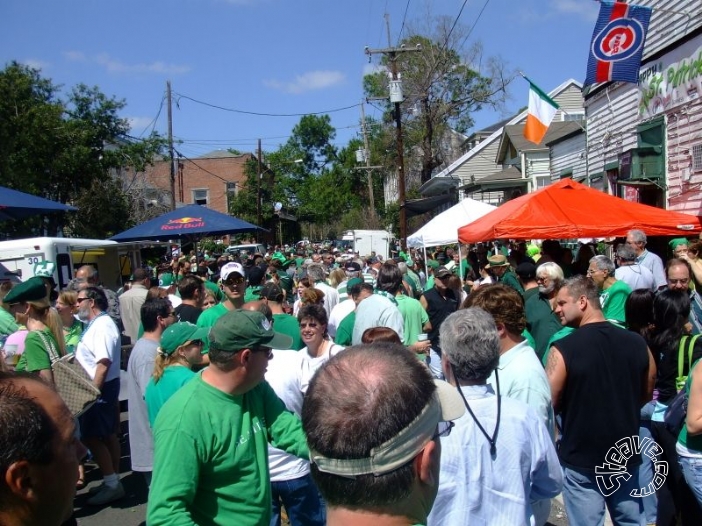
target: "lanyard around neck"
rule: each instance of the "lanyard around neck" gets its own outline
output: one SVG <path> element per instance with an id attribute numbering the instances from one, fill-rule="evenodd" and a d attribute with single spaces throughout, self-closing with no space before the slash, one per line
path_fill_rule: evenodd
<path id="1" fill-rule="evenodd" d="M 496 456 L 496 441 L 500 424 L 501 408 L 501 397 L 499 387 L 499 377 L 497 369 L 495 372 L 497 405 L 497 415 L 494 432 L 493 432 L 492 436 L 489 435 L 479 421 L 468 403 L 463 393 L 452 365 L 451 366 L 457 389 L 462 399 L 467 410 L 481 432 L 483 434 L 490 444 L 490 453 L 493 458 Z"/>

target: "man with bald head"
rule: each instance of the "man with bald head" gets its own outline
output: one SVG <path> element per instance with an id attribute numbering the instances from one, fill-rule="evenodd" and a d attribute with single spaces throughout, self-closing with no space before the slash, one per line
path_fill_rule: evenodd
<path id="1" fill-rule="evenodd" d="M 405 525 L 425 524 L 435 499 L 438 487 L 441 450 L 439 438 L 450 433 L 453 420 L 462 416 L 465 411 L 459 394 L 447 383 L 433 379 L 427 368 L 406 348 L 393 344 L 374 343 L 350 348 L 333 357 L 323 365 L 313 377 L 303 403 L 302 412 L 303 425 L 309 445 L 312 477 L 327 504 L 327 525 L 334 526 L 350 524 Z M 394 418 L 378 418 L 378 415 L 392 415 Z"/>
<path id="2" fill-rule="evenodd" d="M 63 524 L 72 515 L 79 461 L 86 455 L 86 449 L 75 437 L 76 430 L 73 417 L 63 401 L 56 392 L 37 377 L 18 373 L 0 373 L 0 443 L 4 445 L 0 452 L 0 524 L 7 526 L 36 525 L 50 526 Z"/>

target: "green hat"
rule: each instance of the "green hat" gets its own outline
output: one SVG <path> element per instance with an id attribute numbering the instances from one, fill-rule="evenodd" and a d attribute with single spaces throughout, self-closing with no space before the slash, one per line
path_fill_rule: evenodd
<path id="1" fill-rule="evenodd" d="M 689 243 L 688 239 L 684 238 L 675 238 L 671 240 L 670 239 L 669 244 L 671 250 L 675 250 L 678 246 L 683 245 L 688 245 Z"/>
<path id="2" fill-rule="evenodd" d="M 37 277 L 42 277 L 46 278 L 53 279 L 55 268 L 55 263 L 46 260 L 36 264 L 34 268 L 34 275 Z"/>
<path id="3" fill-rule="evenodd" d="M 220 317 L 212 328 L 209 335 L 209 348 L 213 350 L 231 351 L 235 352 L 244 349 L 252 349 L 258 347 L 268 347 L 278 349 L 290 349 L 292 345 L 292 338 L 274 331 L 271 324 L 265 316 L 258 311 L 238 310 L 233 310 Z"/>
<path id="4" fill-rule="evenodd" d="M 173 274 L 169 273 L 164 273 L 166 274 L 161 274 L 159 277 L 159 287 L 162 288 L 166 289 L 171 287 L 175 282 L 175 280 Z"/>
<path id="5" fill-rule="evenodd" d="M 427 266 L 427 267 L 435 269 L 439 267 L 440 266 L 438 261 L 434 260 L 428 260 L 426 264 Z"/>
<path id="6" fill-rule="evenodd" d="M 209 327 L 199 327 L 189 322 L 179 322 L 171 325 L 164 331 L 161 337 L 160 347 L 161 351 L 167 355 L 171 355 L 179 347 L 188 342 L 197 341 L 201 341 L 206 344 L 209 331 Z"/>
<path id="7" fill-rule="evenodd" d="M 41 277 L 33 277 L 13 287 L 4 298 L 3 302 L 9 305 L 30 301 L 36 301 L 47 298 L 47 290 Z"/>
<path id="8" fill-rule="evenodd" d="M 347 285 L 347 291 L 351 289 L 354 285 L 356 285 L 360 284 L 364 282 L 364 280 L 360 278 L 352 278 L 348 280 Z"/>

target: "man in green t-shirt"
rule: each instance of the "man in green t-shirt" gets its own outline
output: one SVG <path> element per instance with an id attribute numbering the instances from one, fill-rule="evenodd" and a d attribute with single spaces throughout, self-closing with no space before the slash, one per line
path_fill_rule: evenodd
<path id="1" fill-rule="evenodd" d="M 458 391 L 445 382 L 433 380 L 427 368 L 401 345 L 373 343 L 349 348 L 321 366 L 312 380 L 303 403 L 302 418 L 310 450 L 311 474 L 327 505 L 327 525 L 334 526 L 344 524 L 406 525 L 425 524 L 437 493 L 441 450 L 439 437 L 448 435 L 452 427 L 452 421 L 463 416 L 465 409 Z M 378 420 L 378 415 L 392 415 L 391 419 Z"/>
<path id="2" fill-rule="evenodd" d="M 631 288 L 623 281 L 617 280 L 614 275 L 615 271 L 614 263 L 606 256 L 602 255 L 597 255 L 590 259 L 587 273 L 587 277 L 594 282 L 598 289 L 600 296 L 600 302 L 603 314 L 606 320 L 610 321 L 614 321 L 622 325 L 626 325 L 625 307 L 626 301 L 631 292 Z"/>
<path id="3" fill-rule="evenodd" d="M 241 308 L 245 302 L 245 298 L 246 282 L 244 269 L 241 264 L 234 262 L 229 262 L 222 267 L 220 273 L 221 287 L 227 299 L 202 313 L 197 320 L 197 325 L 201 327 L 212 327 L 220 317 L 230 311 Z"/>
<path id="4" fill-rule="evenodd" d="M 259 292 L 260 299 L 266 302 L 272 313 L 273 317 L 273 321 L 276 331 L 289 336 L 292 340 L 292 345 L 289 349 L 300 350 L 305 346 L 301 338 L 298 320 L 293 316 L 284 312 L 282 306 L 285 297 L 282 288 L 276 283 L 270 282 L 263 285 Z"/>
<path id="5" fill-rule="evenodd" d="M 290 338 L 273 330 L 269 321 L 259 312 L 235 310 L 224 314 L 213 326 L 208 337 L 210 365 L 173 395 L 160 410 L 153 429 L 155 449 L 153 478 L 149 496 L 147 522 L 153 526 L 177 524 L 222 525 L 226 524 L 249 525 L 269 524 L 271 512 L 271 495 L 268 462 L 268 443 L 300 458 L 308 458 L 306 439 L 297 416 L 288 411 L 263 377 L 273 349 L 288 349 L 292 343 Z"/>

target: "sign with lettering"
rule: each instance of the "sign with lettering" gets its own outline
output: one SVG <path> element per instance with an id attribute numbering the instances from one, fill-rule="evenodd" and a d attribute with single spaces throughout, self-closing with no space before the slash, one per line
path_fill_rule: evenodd
<path id="1" fill-rule="evenodd" d="M 669 59 L 664 59 L 652 64 L 648 64 L 640 70 L 639 81 L 639 118 L 644 119 L 649 118 L 696 99 L 702 96 L 702 45 L 696 40 L 698 48 L 675 62 L 665 64 Z"/>

